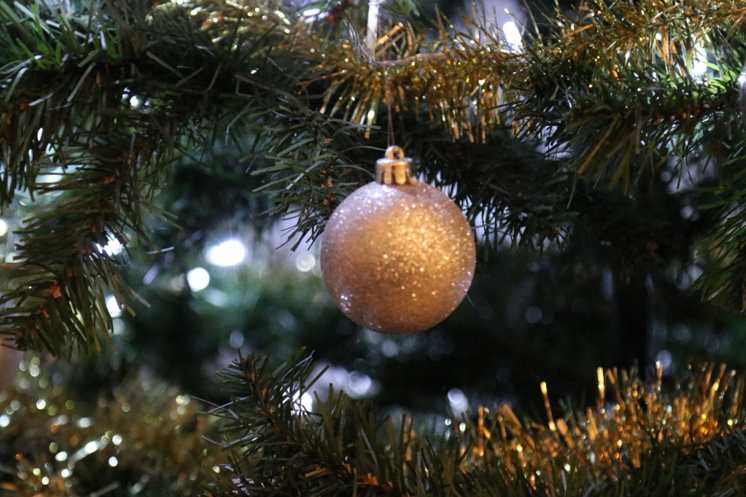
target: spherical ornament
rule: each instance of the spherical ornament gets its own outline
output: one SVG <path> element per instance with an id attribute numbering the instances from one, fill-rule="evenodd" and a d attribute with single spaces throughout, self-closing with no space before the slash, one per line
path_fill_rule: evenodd
<path id="1" fill-rule="evenodd" d="M 366 185 L 353 193 L 335 210 L 325 229 L 321 252 L 321 268 L 326 286 L 334 302 L 349 318 L 368 329 L 389 334 L 404 334 L 428 329 L 445 319 L 461 302 L 469 289 L 475 268 L 476 252 L 471 228 L 459 207 L 440 190 L 411 178 L 409 174 L 410 160 L 404 158 L 399 147 L 389 147 L 386 159 L 379 160 L 377 168 L 377 182 Z M 397 151 L 400 155 L 399 160 L 392 157 Z"/>
<path id="2" fill-rule="evenodd" d="M 5 391 L 14 381 L 19 371 L 19 367 L 24 355 L 24 353 L 6 346 L 0 346 L 0 392 Z"/>

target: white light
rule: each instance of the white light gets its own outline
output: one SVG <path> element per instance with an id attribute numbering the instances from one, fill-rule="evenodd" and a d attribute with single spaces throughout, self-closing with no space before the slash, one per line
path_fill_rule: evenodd
<path id="1" fill-rule="evenodd" d="M 4 236 L 8 231 L 8 227 L 7 222 L 1 219 L 0 220 L 0 236 Z"/>
<path id="2" fill-rule="evenodd" d="M 60 462 L 62 462 L 66 460 L 68 456 L 67 452 L 63 451 L 56 454 L 55 459 Z"/>
<path id="3" fill-rule="evenodd" d="M 349 374 L 348 383 L 348 388 L 350 396 L 358 398 L 363 397 L 368 397 L 373 395 L 377 392 L 377 387 L 369 376 L 355 371 Z"/>
<path id="4" fill-rule="evenodd" d="M 112 438 L 112 443 L 113 441 L 114 445 L 119 445 L 121 444 L 123 440 L 121 436 L 119 435 L 114 435 Z"/>
<path id="5" fill-rule="evenodd" d="M 48 485 L 50 480 L 49 479 L 48 477 L 44 476 L 42 479 L 42 484 L 44 485 Z"/>
<path id="6" fill-rule="evenodd" d="M 98 443 L 94 441 L 91 441 L 86 444 L 84 448 L 84 452 L 88 454 L 91 454 L 97 451 L 99 447 Z"/>
<path id="7" fill-rule="evenodd" d="M 322 11 L 317 8 L 310 8 L 303 11 L 302 16 L 304 22 L 309 23 L 328 17 L 328 12 Z"/>
<path id="8" fill-rule="evenodd" d="M 197 267 L 187 272 L 187 281 L 192 291 L 198 292 L 205 289 L 209 285 L 210 281 L 210 275 L 205 269 L 201 267 Z"/>
<path id="9" fill-rule="evenodd" d="M 453 388 L 447 393 L 448 400 L 453 410 L 458 413 L 465 412 L 468 408 L 468 400 L 465 394 L 459 389 Z"/>
<path id="10" fill-rule="evenodd" d="M 110 295 L 106 297 L 105 301 L 107 309 L 111 317 L 114 318 L 121 316 L 121 309 L 119 305 L 115 296 Z"/>
<path id="11" fill-rule="evenodd" d="M 72 472 L 70 469 L 66 468 L 65 468 L 60 471 L 62 478 L 68 478 L 70 475 L 71 477 Z"/>
<path id="12" fill-rule="evenodd" d="M 666 350 L 662 350 L 657 354 L 656 359 L 656 365 L 659 365 L 662 369 L 664 373 L 668 372 L 669 368 L 671 367 L 672 361 L 672 355 Z"/>
<path id="13" fill-rule="evenodd" d="M 60 174 L 42 174 L 36 177 L 37 183 L 44 184 L 48 184 L 57 183 L 63 180 L 63 176 Z"/>
<path id="14" fill-rule="evenodd" d="M 206 256 L 208 261 L 209 262 L 214 265 L 226 267 L 236 265 L 242 262 L 246 256 L 246 249 L 242 243 L 236 240 L 228 240 L 208 249 Z"/>
<path id="15" fill-rule="evenodd" d="M 316 259 L 312 254 L 308 253 L 299 254 L 296 258 L 296 267 L 299 271 L 304 272 L 310 271 L 315 267 L 316 263 Z"/>
<path id="16" fill-rule="evenodd" d="M 108 238 L 107 244 L 104 246 L 97 244 L 96 245 L 99 251 L 103 253 L 104 252 L 111 256 L 118 255 L 123 251 L 124 247 L 120 241 L 116 237 L 110 236 Z"/>
<path id="17" fill-rule="evenodd" d="M 304 392 L 301 397 L 300 392 L 295 392 L 293 399 L 296 406 L 299 404 L 303 409 L 303 411 L 311 411 L 313 404 L 313 397 L 309 392 Z M 293 408 L 293 413 L 297 414 L 298 413 L 303 412 Z"/>
<path id="18" fill-rule="evenodd" d="M 512 21 L 507 21 L 503 26 L 503 32 L 505 36 L 507 42 L 514 48 L 518 48 L 522 46 L 522 37 L 520 32 L 516 24 Z"/>
<path id="19" fill-rule="evenodd" d="M 309 393 L 304 393 L 301 397 L 301 403 L 304 409 L 308 411 L 312 410 L 313 404 L 313 396 Z"/>
<path id="20" fill-rule="evenodd" d="M 0 427 L 4 428 L 8 426 L 10 423 L 10 418 L 8 415 L 4 414 L 1 416 L 0 417 Z"/>
<path id="21" fill-rule="evenodd" d="M 118 464 L 118 459 L 115 457 L 113 456 L 109 458 L 108 462 L 111 467 L 116 467 Z"/>
<path id="22" fill-rule="evenodd" d="M 697 43 L 695 53 L 692 59 L 691 68 L 690 72 L 694 77 L 701 78 L 706 74 L 708 69 L 707 60 L 707 54 L 702 43 Z"/>

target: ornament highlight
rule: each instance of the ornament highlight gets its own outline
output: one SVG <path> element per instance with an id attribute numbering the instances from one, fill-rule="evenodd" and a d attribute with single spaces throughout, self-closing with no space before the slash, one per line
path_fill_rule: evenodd
<path id="1" fill-rule="evenodd" d="M 407 334 L 428 329 L 445 319 L 462 301 L 471 285 L 476 261 L 476 251 L 471 227 L 459 207 L 443 192 L 411 177 L 411 159 L 406 159 L 400 147 L 389 147 L 384 158 L 377 161 L 376 180 L 352 193 L 333 213 L 324 232 L 321 251 L 321 269 L 326 286 L 335 304 L 353 321 L 369 329 L 386 334 Z"/>

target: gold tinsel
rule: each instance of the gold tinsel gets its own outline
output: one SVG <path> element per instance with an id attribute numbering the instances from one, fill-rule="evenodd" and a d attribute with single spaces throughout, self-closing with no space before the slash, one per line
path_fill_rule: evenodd
<path id="1" fill-rule="evenodd" d="M 508 124 L 519 130 L 531 129 L 532 115 L 524 115 L 520 104 L 542 80 L 543 73 L 531 74 L 535 71 L 555 69 L 565 63 L 598 67 L 598 72 L 619 78 L 618 70 L 634 61 L 651 61 L 665 65 L 671 77 L 687 79 L 692 59 L 699 45 L 709 45 L 722 33 L 741 27 L 746 20 L 746 3 L 742 0 L 719 0 L 685 3 L 670 0 L 638 2 L 588 2 L 569 15 L 559 12 L 551 19 L 551 34 L 541 36 L 531 22 L 522 27 L 525 34 L 524 47 L 511 46 L 502 40 L 502 31 L 493 18 L 476 8 L 453 24 L 438 13 L 437 35 L 431 42 L 426 33 L 416 31 L 410 23 L 398 20 L 386 22 L 378 39 L 375 61 L 362 54 L 358 26 L 350 25 L 347 35 L 329 36 L 329 21 L 322 17 L 317 20 L 288 12 L 284 13 L 271 4 L 254 1 L 240 3 L 217 1 L 185 3 L 216 43 L 231 33 L 278 26 L 289 35 L 286 48 L 294 57 L 308 62 L 305 84 L 320 80 L 326 82 L 323 111 L 354 123 L 368 125 L 382 124 L 381 108 L 390 105 L 397 111 L 426 111 L 431 121 L 442 123 L 455 139 L 486 140 L 489 129 Z M 719 75 L 727 79 L 732 77 L 726 73 Z"/>
<path id="2" fill-rule="evenodd" d="M 547 411 L 548 422 L 520 421 L 509 406 L 504 405 L 493 411 L 480 406 L 475 422 L 465 418 L 464 447 L 469 447 L 464 463 L 467 468 L 478 467 L 489 459 L 498 458 L 510 465 L 515 464 L 535 486 L 540 483 L 543 488 L 553 488 L 556 483 L 553 477 L 563 472 L 590 471 L 599 479 L 617 477 L 617 468 L 639 467 L 641 458 L 657 444 L 674 447 L 693 448 L 744 425 L 746 410 L 744 403 L 744 380 L 723 365 L 693 367 L 677 378 L 675 385 L 663 386 L 662 367 L 658 363 L 650 381 L 642 380 L 635 370 L 597 369 L 598 396 L 595 408 L 570 412 L 555 421 L 548 398 L 546 382 L 541 385 Z"/>
<path id="3" fill-rule="evenodd" d="M 113 397 L 103 397 L 83 402 L 71 397 L 43 371 L 38 357 L 22 363 L 22 371 L 14 386 L 0 395 L 0 445 L 15 454 L 11 459 L 0 458 L 0 494 L 15 497 L 69 497 L 82 494 L 78 485 L 98 484 L 97 476 L 103 473 L 101 487 L 92 490 L 102 496 L 111 491 L 125 489 L 128 482 L 132 488 L 147 489 L 152 483 L 161 491 L 167 488 L 169 496 L 188 496 L 197 494 L 195 483 L 204 463 L 214 467 L 215 462 L 206 456 L 207 443 L 204 438 L 209 422 L 208 418 L 197 418 L 198 405 L 187 396 L 179 393 L 161 382 L 132 377 L 115 391 Z M 127 482 L 119 481 L 116 475 L 126 475 Z M 79 474 L 81 466 L 85 468 L 83 477 Z M 132 474 L 138 475 L 133 483 Z"/>

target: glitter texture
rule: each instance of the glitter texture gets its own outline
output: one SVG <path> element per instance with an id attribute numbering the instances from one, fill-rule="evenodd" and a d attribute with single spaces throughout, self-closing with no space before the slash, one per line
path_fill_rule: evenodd
<path id="1" fill-rule="evenodd" d="M 475 266 L 476 252 L 471 228 L 460 209 L 440 190 L 421 182 L 416 185 L 393 186 L 371 183 L 354 192 L 335 210 L 326 227 L 321 250 L 321 267 L 327 289 L 335 303 L 349 318 L 368 329 L 389 334 L 404 334 L 428 329 L 446 318 L 462 301 L 472 281 Z"/>

